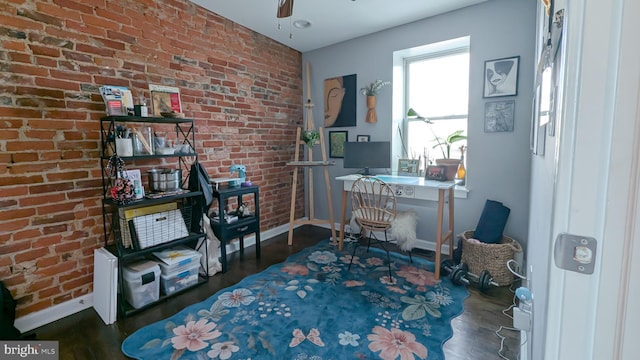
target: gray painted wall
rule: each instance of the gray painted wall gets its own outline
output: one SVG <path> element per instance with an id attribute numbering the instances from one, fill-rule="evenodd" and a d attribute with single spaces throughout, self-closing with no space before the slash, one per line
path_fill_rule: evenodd
<path id="1" fill-rule="evenodd" d="M 358 89 L 377 79 L 388 80 L 393 79 L 392 56 L 394 51 L 464 36 L 471 36 L 469 116 L 468 131 L 467 177 L 468 197 L 455 199 L 455 232 L 459 233 L 475 228 L 487 199 L 501 201 L 512 210 L 504 234 L 516 239 L 526 248 L 528 230 L 530 173 L 531 159 L 529 148 L 529 140 L 533 93 L 535 45 L 536 2 L 532 0 L 491 0 L 484 3 L 303 54 L 303 65 L 309 62 L 314 123 L 316 127 L 323 127 L 323 79 L 342 75 L 357 74 Z M 365 97 L 359 93 L 357 103 L 357 127 L 324 129 L 328 153 L 328 131 L 333 130 L 348 130 L 349 141 L 355 141 L 357 135 L 371 135 L 371 141 L 390 141 L 396 130 L 393 121 L 398 121 L 402 116 L 401 104 L 392 105 L 392 87 L 385 87 L 377 98 L 378 123 L 374 124 L 365 123 L 366 108 Z M 520 55 L 518 94 L 514 97 L 482 99 L 484 61 Z M 484 106 L 487 101 L 516 99 L 514 132 L 502 133 L 484 133 Z M 401 207 L 415 209 L 419 213 L 418 239 L 434 241 L 436 209 L 434 203 L 413 203 Z M 335 222 L 339 222 L 342 183 L 335 180 L 336 176 L 353 173 L 353 169 L 343 169 L 341 159 L 334 159 L 337 166 L 329 166 Z M 315 217 L 321 219 L 329 218 L 323 171 L 314 170 Z M 315 146 L 314 161 L 321 158 L 319 147 Z"/>

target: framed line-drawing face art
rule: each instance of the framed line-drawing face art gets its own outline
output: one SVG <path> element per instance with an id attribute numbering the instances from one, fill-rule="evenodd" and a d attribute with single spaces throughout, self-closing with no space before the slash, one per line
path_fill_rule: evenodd
<path id="1" fill-rule="evenodd" d="M 484 76 L 484 88 L 483 97 L 486 98 L 506 96 L 513 96 L 517 95 L 519 56 L 505 58 L 485 61 Z"/>
<path id="2" fill-rule="evenodd" d="M 344 144 L 348 139 L 348 131 L 329 131 L 329 148 L 330 148 L 329 152 L 331 158 L 344 158 Z"/>
<path id="3" fill-rule="evenodd" d="M 512 132 L 514 129 L 514 122 L 515 100 L 510 100 L 506 101 L 494 101 L 485 103 L 485 115 L 484 132 Z"/>
<path id="4" fill-rule="evenodd" d="M 356 122 L 357 78 L 355 74 L 326 79 L 324 82 L 324 123 L 325 127 L 343 127 L 356 126 Z"/>

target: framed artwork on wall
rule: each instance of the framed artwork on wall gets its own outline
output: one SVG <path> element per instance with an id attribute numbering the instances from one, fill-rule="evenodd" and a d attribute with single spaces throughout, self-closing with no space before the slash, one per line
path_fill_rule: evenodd
<path id="1" fill-rule="evenodd" d="M 484 90 L 483 97 L 488 98 L 506 96 L 513 96 L 517 95 L 519 56 L 515 56 L 513 57 L 505 58 L 485 61 L 484 74 Z"/>
<path id="2" fill-rule="evenodd" d="M 342 76 L 326 79 L 324 82 L 324 123 L 325 127 L 343 127 L 356 126 L 357 75 L 353 74 L 351 75 Z"/>
<path id="3" fill-rule="evenodd" d="M 331 158 L 344 158 L 344 143 L 348 141 L 348 131 L 329 131 L 329 147 L 330 149 L 329 153 Z"/>
<path id="4" fill-rule="evenodd" d="M 515 100 L 509 100 L 507 101 L 497 101 L 485 103 L 485 107 L 484 132 L 512 132 L 514 129 Z"/>

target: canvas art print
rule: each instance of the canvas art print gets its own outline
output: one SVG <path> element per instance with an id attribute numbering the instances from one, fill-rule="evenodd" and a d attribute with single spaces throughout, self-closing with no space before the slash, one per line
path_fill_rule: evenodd
<path id="1" fill-rule="evenodd" d="M 357 79 L 355 74 L 326 79 L 324 83 L 324 123 L 325 127 L 343 127 L 356 126 L 356 99 L 357 91 L 356 86 Z"/>

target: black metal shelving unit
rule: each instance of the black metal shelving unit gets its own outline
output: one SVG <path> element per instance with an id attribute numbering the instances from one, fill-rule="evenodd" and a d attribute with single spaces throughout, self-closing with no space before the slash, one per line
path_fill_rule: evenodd
<path id="1" fill-rule="evenodd" d="M 187 181 L 192 164 L 198 160 L 195 144 L 195 129 L 193 119 L 178 118 L 124 116 L 106 116 L 101 119 L 101 163 L 103 194 L 102 207 L 105 248 L 118 257 L 118 309 L 121 316 L 127 316 L 144 310 L 165 299 L 189 290 L 191 287 L 179 290 L 169 295 L 160 295 L 158 300 L 138 308 L 133 308 L 124 298 L 123 268 L 132 262 L 149 258 L 153 252 L 157 252 L 180 245 L 186 245 L 197 250 L 198 240 L 206 236 L 199 224 L 203 210 L 198 208 L 198 199 L 203 195 L 202 191 L 188 191 Z M 187 144 L 191 151 L 186 153 L 162 154 L 149 154 L 120 157 L 129 168 L 139 160 L 148 168 L 151 160 L 161 160 L 165 163 L 173 159 L 184 175 L 180 186 L 183 192 L 162 196 L 140 199 L 124 204 L 117 203 L 110 196 L 110 189 L 115 184 L 107 165 L 117 151 L 114 139 L 118 125 L 129 126 L 148 125 L 159 124 L 167 128 L 171 125 L 180 144 Z M 145 247 L 139 245 L 132 220 L 121 219 L 121 215 L 124 210 L 149 207 L 148 206 L 172 203 L 176 203 L 176 208 L 181 210 L 189 235 L 159 244 Z M 197 285 L 207 282 L 207 272 L 200 269 Z M 124 245 L 123 238 L 124 231 L 129 232 L 130 243 Z M 202 242 L 202 246 L 206 246 L 206 242 Z M 123 229 L 120 224 L 126 224 Z"/>

